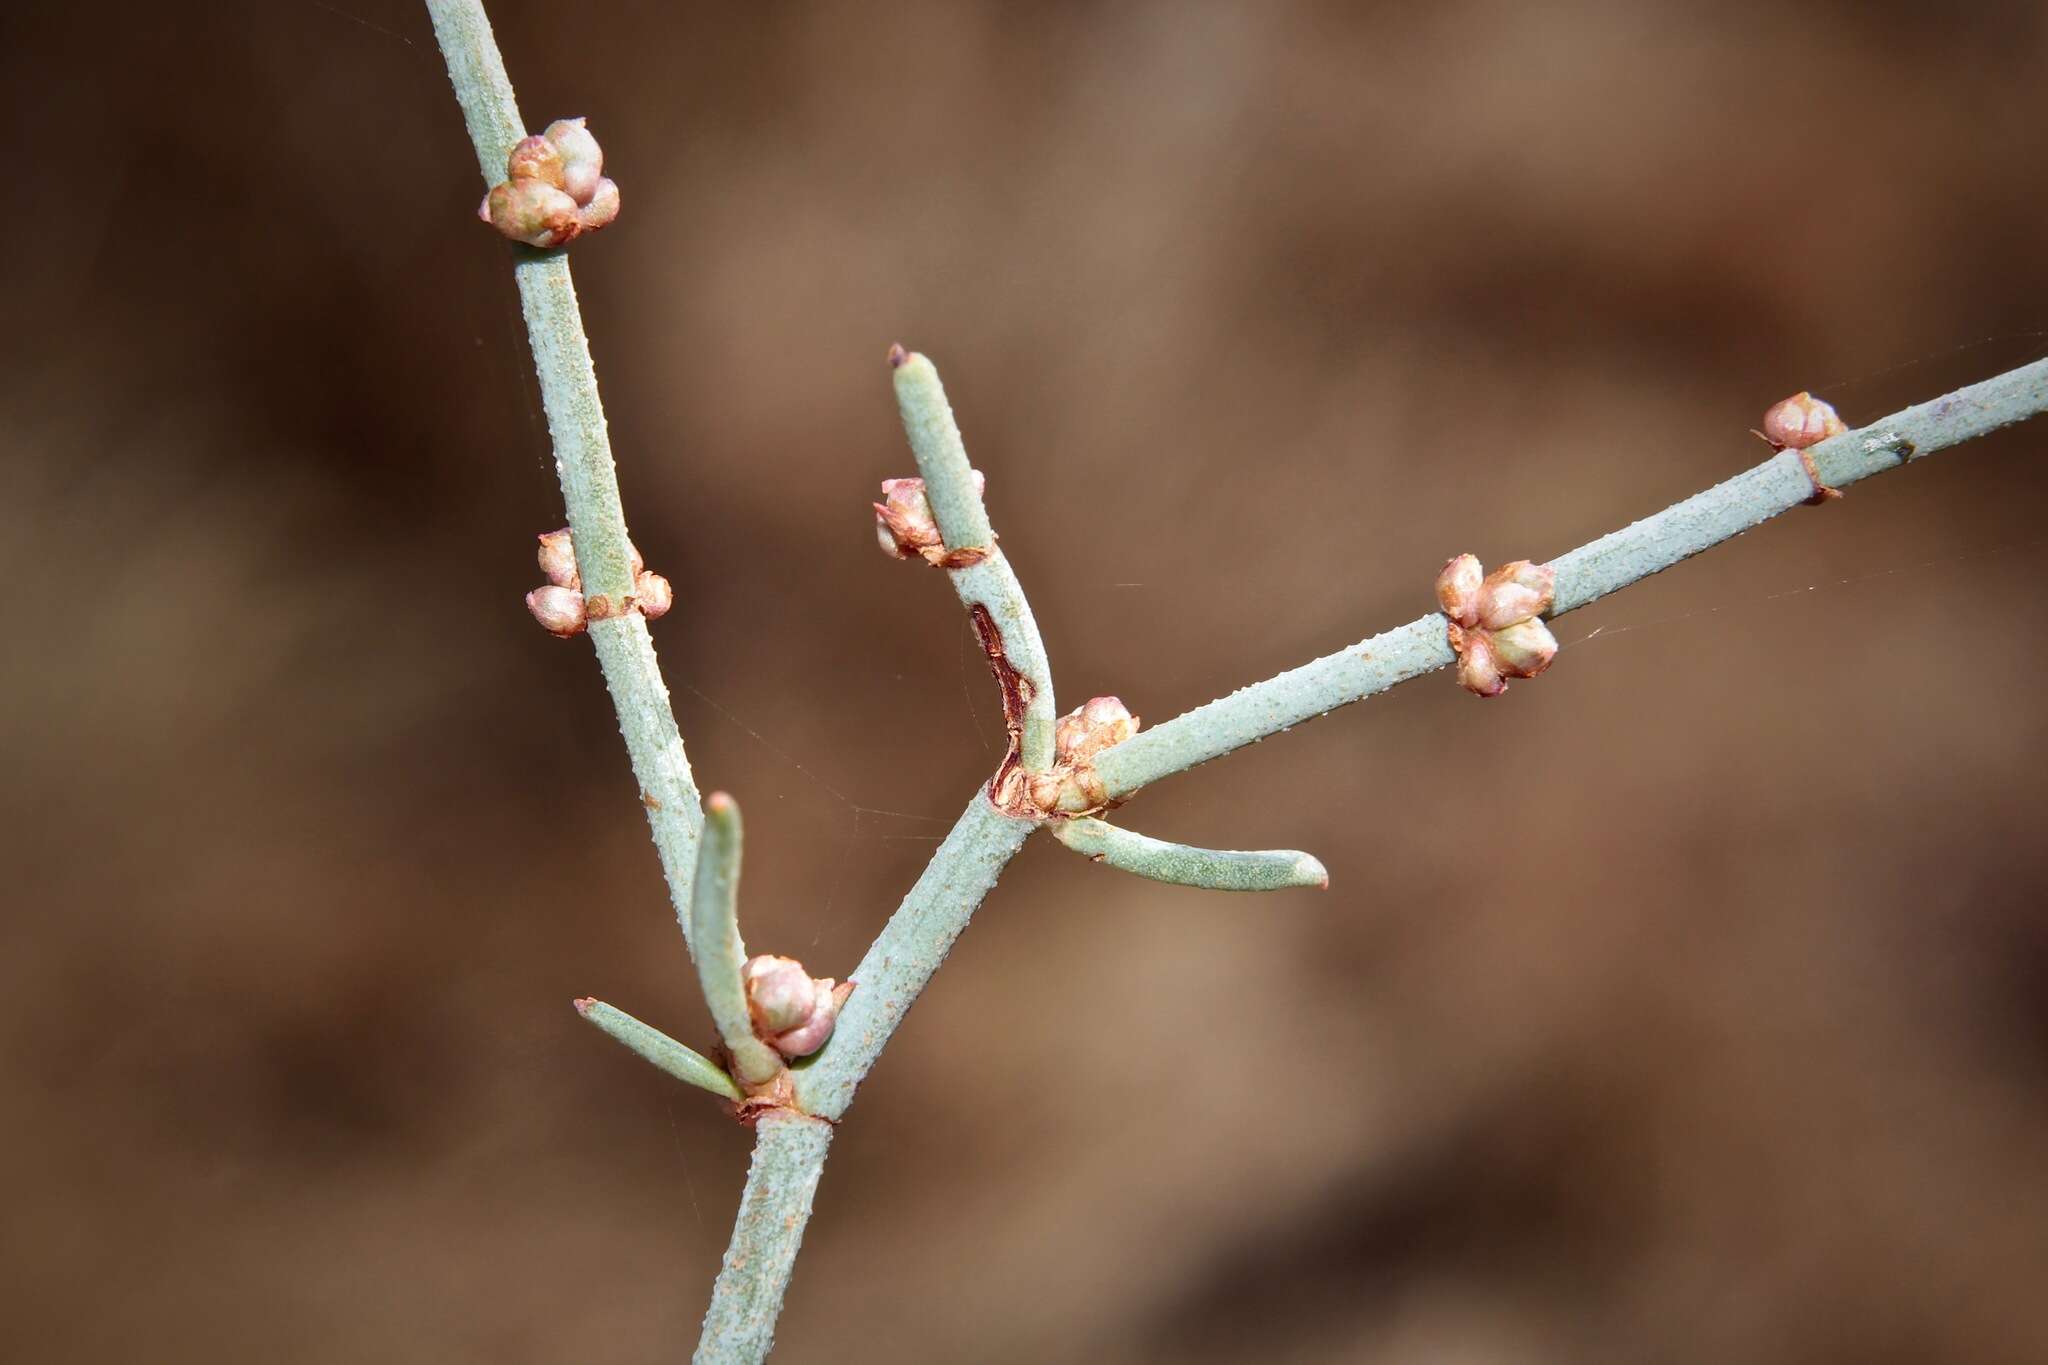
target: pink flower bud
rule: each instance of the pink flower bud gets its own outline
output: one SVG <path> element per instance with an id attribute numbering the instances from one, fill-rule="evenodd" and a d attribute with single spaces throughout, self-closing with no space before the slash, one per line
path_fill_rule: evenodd
<path id="1" fill-rule="evenodd" d="M 1447 562 L 1436 582 L 1437 598 L 1445 615 L 1458 624 L 1469 625 L 1476 623 L 1479 610 L 1479 596 L 1484 576 L 1483 566 L 1476 556 L 1468 553 L 1459 555 Z"/>
<path id="2" fill-rule="evenodd" d="M 543 136 L 529 136 L 515 144 L 508 158 L 507 181 L 535 180 L 557 189 L 565 187 L 565 161 L 561 149 Z"/>
<path id="3" fill-rule="evenodd" d="M 579 118 L 554 121 L 545 131 L 544 137 L 558 149 L 562 159 L 564 171 L 563 187 L 579 206 L 590 205 L 599 185 L 603 163 L 603 153 L 596 139 L 586 128 L 586 119 Z"/>
<path id="4" fill-rule="evenodd" d="M 829 1039 L 842 1005 L 854 989 L 854 983 L 837 984 L 830 978 L 812 979 L 797 960 L 773 955 L 760 955 L 749 960 L 741 970 L 755 1033 L 786 1058 L 794 1059 L 815 1052 Z"/>
<path id="5" fill-rule="evenodd" d="M 673 592 L 669 581 L 661 575 L 643 570 L 636 575 L 634 598 L 636 606 L 644 618 L 651 620 L 658 619 L 669 611 L 673 603 Z"/>
<path id="6" fill-rule="evenodd" d="M 835 984 L 829 977 L 815 982 L 817 993 L 813 1014 L 807 1022 L 773 1039 L 771 1045 L 786 1058 L 793 1060 L 814 1053 L 828 1041 L 835 1027 L 838 1014 L 854 988 L 854 983 Z"/>
<path id="7" fill-rule="evenodd" d="M 608 178 L 600 178 L 590 201 L 580 209 L 580 218 L 584 232 L 594 232 L 608 226 L 617 218 L 620 207 L 620 194 L 617 185 Z"/>
<path id="8" fill-rule="evenodd" d="M 617 185 L 602 176 L 603 153 L 581 118 L 554 122 L 542 135 L 526 137 L 515 144 L 507 158 L 507 181 L 493 188 L 479 209 L 479 217 L 508 238 L 541 248 L 552 248 L 609 225 L 618 216 L 620 199 Z"/>
<path id="9" fill-rule="evenodd" d="M 491 189 L 478 214 L 499 232 L 510 239 L 543 248 L 559 245 L 578 235 L 582 227 L 576 203 L 564 192 L 538 180 L 525 179 L 501 184 Z"/>
<path id="10" fill-rule="evenodd" d="M 741 971 L 756 1032 L 767 1039 L 807 1022 L 815 1006 L 814 983 L 800 963 L 790 958 L 771 955 L 758 955 L 749 960 Z"/>
<path id="11" fill-rule="evenodd" d="M 1802 391 L 1768 408 L 1763 420 L 1763 436 L 1779 448 L 1804 449 L 1828 438 L 1844 433 L 1846 428 L 1831 405 Z"/>
<path id="12" fill-rule="evenodd" d="M 587 629 L 583 594 L 567 587 L 551 584 L 527 593 L 525 600 L 531 614 L 545 629 L 561 638 L 572 638 Z"/>
<path id="13" fill-rule="evenodd" d="M 580 590 L 581 582 L 575 558 L 571 531 L 566 527 L 539 536 L 538 563 L 550 585 Z"/>

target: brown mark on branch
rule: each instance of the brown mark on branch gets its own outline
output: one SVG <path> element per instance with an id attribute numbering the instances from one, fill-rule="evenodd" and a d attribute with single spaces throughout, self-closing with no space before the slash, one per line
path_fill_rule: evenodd
<path id="1" fill-rule="evenodd" d="M 1007 749 L 990 784 L 992 797 L 1007 790 L 1010 776 L 1020 762 L 1024 715 L 1034 691 L 1033 684 L 1007 657 L 1002 634 L 986 604 L 974 603 L 969 606 L 969 616 L 980 647 L 987 659 L 999 687 L 1008 742 Z"/>

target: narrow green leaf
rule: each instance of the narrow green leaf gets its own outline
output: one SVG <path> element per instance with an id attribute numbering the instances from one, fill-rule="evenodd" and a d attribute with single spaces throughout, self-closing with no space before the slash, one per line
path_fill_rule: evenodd
<path id="1" fill-rule="evenodd" d="M 1327 888 L 1329 875 L 1320 861 L 1307 853 L 1289 850 L 1230 851 L 1205 849 L 1149 838 L 1089 816 L 1053 822 L 1055 836 L 1069 848 L 1119 869 L 1160 882 L 1227 891 L 1264 891 L 1300 887 Z"/>
<path id="2" fill-rule="evenodd" d="M 731 1078 L 709 1059 L 631 1015 L 601 1001 L 585 998 L 574 1002 L 578 1013 L 603 1032 L 671 1076 L 735 1102 L 743 1100 L 743 1093 Z"/>

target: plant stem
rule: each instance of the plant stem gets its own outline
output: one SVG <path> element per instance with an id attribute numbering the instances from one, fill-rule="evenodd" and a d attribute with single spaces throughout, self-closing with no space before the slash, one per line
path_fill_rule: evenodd
<path id="1" fill-rule="evenodd" d="M 1213 850 L 1164 841 L 1118 827 L 1097 818 L 1079 817 L 1051 822 L 1053 835 L 1068 848 L 1121 870 L 1156 881 L 1198 888 L 1244 892 L 1306 887 L 1327 888 L 1329 875 L 1320 861 L 1307 853 L 1291 850 Z"/>
<path id="2" fill-rule="evenodd" d="M 833 1129 L 880 1052 L 1035 823 L 999 810 L 981 788 L 864 958 L 830 1045 L 793 1071 L 796 1100 L 807 1113 L 780 1108 L 762 1113 L 738 1222 L 704 1322 L 698 1362 L 753 1362 L 766 1357 Z M 601 403 L 568 264 L 562 253 L 515 248 L 515 270 L 587 600 L 598 604 L 589 628 L 615 705 L 686 942 L 692 937 L 690 903 L 703 816 L 643 617 L 625 608 L 633 586 L 627 535 Z M 1024 768 L 1043 772 L 1052 762 L 1054 702 L 1042 642 L 1018 581 L 998 550 L 937 373 L 922 357 L 896 355 L 898 400 L 946 546 L 987 551 L 978 564 L 948 571 L 1005 686 L 1005 709 Z M 1451 662 L 1444 617 L 1432 614 L 1188 712 L 1096 756 L 1095 770 L 1113 798 Z M 1805 501 L 1814 488 L 1797 454 L 1786 452 L 1689 500 L 1558 558 L 1554 617 L 1661 570 Z M 2048 360 L 1913 408 L 1812 448 L 1819 480 L 1840 487 L 2048 409 Z M 478 0 L 426 0 L 488 186 L 525 130 L 488 22 Z M 1181 849 L 1093 822 L 1068 822 L 1067 838 L 1160 870 L 1175 858 L 1272 858 Z M 622 1014 L 599 1025 L 654 1047 Z M 1005 667 L 1029 684 L 1018 699 Z M 735 927 L 719 954 L 740 951 Z M 738 860 L 735 810 L 730 865 Z"/>
<path id="3" fill-rule="evenodd" d="M 748 1365 L 765 1359 L 772 1347 L 775 1326 L 812 1205 L 833 1131 L 831 1124 L 787 1110 L 771 1110 L 757 1119 L 754 1151 L 731 1242 L 714 1287 L 694 1360 L 699 1365 Z"/>
<path id="4" fill-rule="evenodd" d="M 798 1104 L 807 1112 L 836 1121 L 844 1115 L 859 1084 L 1007 864 L 1036 826 L 1032 821 L 1000 812 L 980 788 L 851 976 L 858 984 L 842 1009 L 831 1039 L 822 1051 L 792 1068 Z"/>
<path id="5" fill-rule="evenodd" d="M 1053 763 L 1056 707 L 1050 669 L 1038 628 L 1019 580 L 999 549 L 954 416 L 935 366 L 923 354 L 903 352 L 900 347 L 890 351 L 900 415 L 946 550 L 977 551 L 985 556 L 980 562 L 947 571 L 958 596 L 969 611 L 1003 692 L 1004 711 L 1021 766 L 1027 772 L 1045 772 Z M 1013 683 L 1020 677 L 1024 685 L 1019 696 Z"/>
<path id="6" fill-rule="evenodd" d="M 1100 753 L 1094 763 L 1111 799 L 1122 798 L 1151 783 L 1451 663 L 1455 657 L 1445 637 L 1445 617 L 1434 613 L 1185 713 Z M 1665 569 L 1806 501 L 1814 489 L 1795 451 L 1786 451 L 1700 494 L 1557 558 L 1554 618 Z M 1823 482 L 1839 488 L 2048 410 L 2048 361 L 2038 361 L 1815 445 L 1811 450 Z"/>
<path id="7" fill-rule="evenodd" d="M 701 823 L 699 797 L 644 618 L 622 606 L 634 588 L 629 544 L 602 405 L 566 254 L 514 246 L 515 273 L 587 605 L 602 597 L 623 609 L 617 615 L 594 611 L 588 629 L 614 704 L 679 926 L 690 944 L 689 901 Z M 426 0 L 428 9 L 487 186 L 502 178 L 509 150 L 525 133 L 513 91 L 480 0 Z"/>

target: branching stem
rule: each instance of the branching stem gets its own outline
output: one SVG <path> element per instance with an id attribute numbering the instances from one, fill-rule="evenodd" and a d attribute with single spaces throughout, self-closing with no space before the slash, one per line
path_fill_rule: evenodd
<path id="1" fill-rule="evenodd" d="M 716 1285 L 696 1360 L 724 1365 L 765 1358 L 833 1130 L 886 1043 L 1036 822 L 1003 812 L 980 789 L 855 972 L 855 989 L 826 1048 L 792 1070 L 797 1107 L 759 1114 L 756 1147 L 734 1236 Z M 702 822 L 693 781 L 642 617 L 622 608 L 633 583 L 625 527 L 601 404 L 566 258 L 515 247 L 515 267 L 586 595 L 619 602 L 622 615 L 595 609 L 590 629 L 616 707 L 679 919 L 690 936 L 690 898 Z M 1792 451 L 1556 560 L 1555 616 L 1598 599 L 1807 501 L 1817 480 L 1839 488 L 2048 409 L 2048 360 L 1918 406 L 1811 448 L 1816 474 Z M 1042 643 L 1017 578 L 1000 554 L 937 373 L 923 357 L 896 353 L 896 388 L 905 423 L 947 550 L 980 552 L 948 571 L 1004 687 L 1016 758 L 1028 772 L 1052 766 L 1055 705 Z M 1443 617 L 1434 613 L 1190 711 L 1095 756 L 1095 770 L 1112 798 L 1453 662 Z M 488 185 L 525 129 L 479 0 L 426 0 Z M 1189 855 L 1255 861 L 1195 870 L 1208 877 L 1281 875 L 1274 854 L 1221 854 L 1181 849 L 1091 821 L 1067 821 L 1066 841 L 1163 871 Z M 660 1064 L 695 1070 L 629 1015 L 594 1021 Z M 1308 873 L 1298 860 L 1282 871 L 1298 880 Z"/>
<path id="2" fill-rule="evenodd" d="M 593 609 L 588 630 L 615 707 L 679 926 L 690 942 L 689 900 L 701 823 L 699 797 L 644 617 L 622 608 L 633 586 L 629 544 L 604 413 L 566 253 L 513 246 L 515 272 L 587 605 L 603 598 L 622 607 L 617 615 Z M 526 130 L 481 0 L 426 0 L 428 9 L 487 186 L 502 179 L 510 150 Z"/>
<path id="3" fill-rule="evenodd" d="M 1453 662 L 1443 615 L 1432 614 L 1238 691 L 1136 735 L 1096 757 L 1096 769 L 1112 799 L 1124 797 L 1151 783 Z M 1814 488 L 1796 451 L 1787 450 L 1721 484 L 1556 559 L 1555 617 L 1650 576 L 1807 501 Z M 1839 488 L 2048 410 L 2048 359 L 1965 388 L 1811 447 L 1823 481 Z"/>

